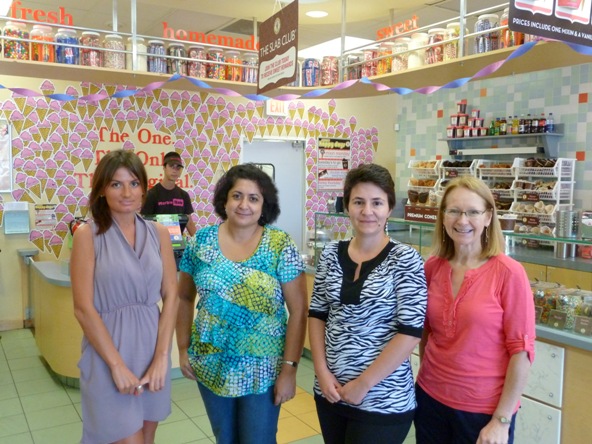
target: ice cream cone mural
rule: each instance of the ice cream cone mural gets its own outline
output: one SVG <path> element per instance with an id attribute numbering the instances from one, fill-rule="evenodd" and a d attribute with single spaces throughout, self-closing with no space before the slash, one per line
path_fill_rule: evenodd
<path id="1" fill-rule="evenodd" d="M 300 119 L 298 118 L 294 120 L 293 127 L 296 137 L 300 137 L 301 131 L 302 133 L 302 123 Z"/>
<path id="2" fill-rule="evenodd" d="M 41 196 L 41 185 L 40 180 L 34 177 L 28 177 L 26 180 L 26 188 L 28 192 L 33 194 L 36 198 L 40 198 Z"/>
<path id="3" fill-rule="evenodd" d="M 249 143 L 252 143 L 256 130 L 256 129 L 255 125 L 251 122 L 250 122 L 244 127 L 244 132 L 246 136 Z"/>
<path id="4" fill-rule="evenodd" d="M 39 230 L 32 230 L 29 236 L 29 241 L 33 243 L 40 252 L 44 252 L 45 250 L 45 246 L 44 242 L 43 235 Z"/>
<path id="5" fill-rule="evenodd" d="M 178 91 L 174 91 L 170 96 L 169 101 L 170 99 L 170 104 L 173 111 L 174 111 L 178 110 L 181 103 L 181 96 L 179 92 Z"/>
<path id="6" fill-rule="evenodd" d="M 47 179 L 46 184 L 45 182 L 44 192 L 48 202 L 51 202 L 53 198 L 57 191 L 57 184 L 55 180 L 50 178 L 51 179 Z"/>
<path id="7" fill-rule="evenodd" d="M 246 115 L 248 119 L 252 121 L 253 117 L 255 113 L 255 104 L 252 102 L 248 102 L 246 105 Z"/>
<path id="8" fill-rule="evenodd" d="M 334 112 L 336 107 L 336 100 L 334 99 L 330 99 L 328 103 L 328 112 L 331 116 Z"/>
<path id="9" fill-rule="evenodd" d="M 55 87 L 52 82 L 48 80 L 44 80 L 40 86 L 41 91 L 44 95 L 53 94 L 55 90 Z"/>
<path id="10" fill-rule="evenodd" d="M 275 121 L 273 117 L 269 116 L 265 120 L 267 132 L 270 136 L 271 135 L 275 125 Z"/>

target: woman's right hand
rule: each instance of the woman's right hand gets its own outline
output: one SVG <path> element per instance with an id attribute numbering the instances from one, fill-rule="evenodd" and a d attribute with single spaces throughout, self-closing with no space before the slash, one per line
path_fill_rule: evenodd
<path id="1" fill-rule="evenodd" d="M 328 370 L 321 374 L 317 374 L 317 379 L 319 383 L 320 388 L 323 395 L 330 403 L 335 403 L 341 400 L 341 397 L 336 389 L 341 388 L 341 385 L 332 373 Z"/>
<path id="2" fill-rule="evenodd" d="M 118 390 L 122 394 L 138 395 L 143 391 L 139 389 L 140 385 L 140 381 L 138 377 L 132 373 L 126 365 L 122 363 L 111 368 L 111 372 L 112 378 Z"/>
<path id="3" fill-rule="evenodd" d="M 181 371 L 184 377 L 188 379 L 196 381 L 197 380 L 192 368 L 189 362 L 188 354 L 186 350 L 179 352 L 179 360 Z"/>

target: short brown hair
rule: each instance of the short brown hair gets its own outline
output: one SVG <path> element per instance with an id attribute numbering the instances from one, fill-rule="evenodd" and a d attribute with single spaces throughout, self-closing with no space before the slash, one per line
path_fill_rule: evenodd
<path id="1" fill-rule="evenodd" d="M 485 201 L 486 206 L 486 210 L 491 212 L 491 222 L 488 228 L 484 229 L 481 238 L 482 250 L 480 258 L 484 259 L 498 255 L 505 251 L 505 243 L 497 215 L 494 198 L 488 186 L 480 179 L 470 176 L 461 176 L 450 181 L 446 186 L 438 213 L 433 239 L 433 249 L 432 254 L 446 259 L 452 259 L 455 254 L 454 244 L 452 240 L 445 231 L 443 220 L 449 194 L 455 189 L 460 188 L 464 188 L 475 193 Z"/>
<path id="2" fill-rule="evenodd" d="M 389 209 L 393 209 L 395 205 L 395 187 L 394 182 L 390 173 L 387 169 L 379 165 L 371 163 L 361 165 L 349 171 L 345 179 L 343 197 L 344 208 L 347 209 L 348 207 L 352 189 L 359 183 L 370 183 L 375 185 L 386 193 Z"/>
<path id="3" fill-rule="evenodd" d="M 142 188 L 144 198 L 147 191 L 147 174 L 144 165 L 138 156 L 133 151 L 120 149 L 109 152 L 101 159 L 92 177 L 91 192 L 89 198 L 89 208 L 93 219 L 98 228 L 97 233 L 101 234 L 107 231 L 113 223 L 110 209 L 104 196 L 104 191 L 119 168 L 124 167 L 139 180 Z"/>

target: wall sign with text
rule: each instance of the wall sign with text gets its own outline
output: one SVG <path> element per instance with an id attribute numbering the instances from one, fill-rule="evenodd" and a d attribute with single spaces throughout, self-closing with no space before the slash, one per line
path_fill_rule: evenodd
<path id="1" fill-rule="evenodd" d="M 592 0 L 515 0 L 510 2 L 509 20 L 508 25 L 511 30 L 539 36 L 583 45 L 592 46 L 592 28 L 591 24 L 592 8 Z"/>
<path id="2" fill-rule="evenodd" d="M 351 160 L 351 143 L 350 139 L 325 138 L 318 138 L 317 179 L 317 191 L 342 191 L 345 177 L 349 171 Z"/>

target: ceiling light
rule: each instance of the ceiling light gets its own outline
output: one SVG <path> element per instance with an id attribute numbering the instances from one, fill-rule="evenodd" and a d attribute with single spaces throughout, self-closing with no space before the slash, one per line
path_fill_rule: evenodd
<path id="1" fill-rule="evenodd" d="M 316 11 L 312 11 L 306 12 L 306 15 L 312 18 L 322 18 L 328 16 L 328 14 L 326 11 L 322 11 L 318 10 Z"/>

